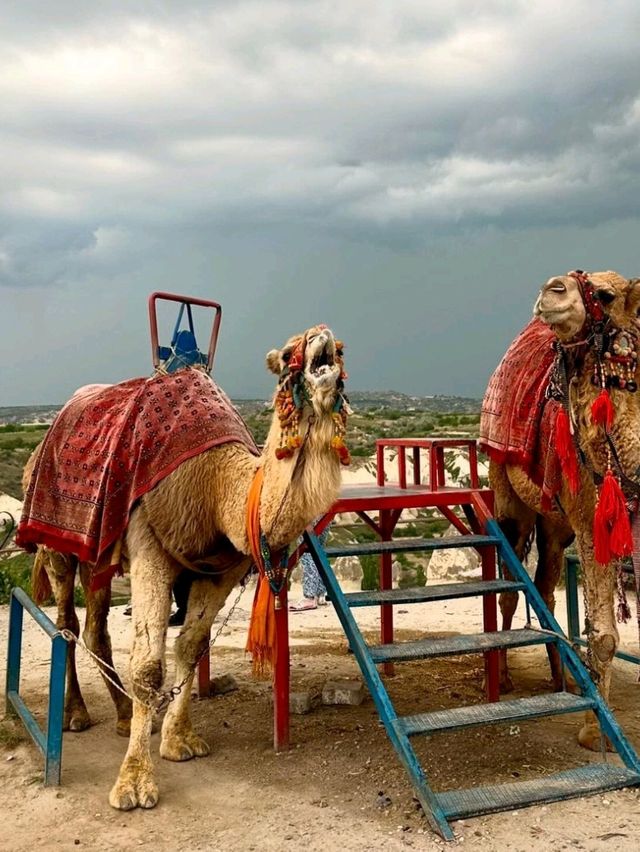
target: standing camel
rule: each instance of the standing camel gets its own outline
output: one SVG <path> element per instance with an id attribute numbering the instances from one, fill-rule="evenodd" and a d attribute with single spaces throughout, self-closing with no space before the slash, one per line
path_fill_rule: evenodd
<path id="1" fill-rule="evenodd" d="M 614 606 L 617 563 L 634 548 L 627 508 L 638 509 L 640 455 L 640 415 L 637 317 L 640 306 L 640 280 L 627 280 L 615 272 L 575 273 L 551 278 L 542 288 L 534 308 L 535 318 L 512 345 L 491 380 L 483 405 L 481 444 L 490 456 L 489 479 L 495 494 L 497 519 L 521 560 L 535 531 L 539 554 L 535 582 L 550 611 L 555 610 L 554 590 L 561 573 L 564 549 L 575 537 L 582 567 L 587 622 L 589 666 L 606 701 L 611 681 L 611 664 L 619 642 Z M 589 711 L 577 738 L 582 746 L 594 750 L 601 749 L 601 734 L 594 714 Z M 511 594 L 500 597 L 504 628 L 509 630 L 519 597 Z M 550 653 L 555 688 L 561 688 L 562 671 L 557 651 Z M 544 383 L 527 396 L 525 383 L 537 374 Z M 504 652 L 501 673 L 504 688 L 512 688 Z"/>
<path id="2" fill-rule="evenodd" d="M 150 750 L 150 736 L 154 711 L 149 700 L 160 693 L 165 676 L 165 645 L 173 582 L 187 560 L 193 563 L 220 546 L 225 554 L 225 566 L 213 577 L 198 579 L 192 584 L 186 619 L 175 645 L 176 668 L 175 683 L 184 685 L 169 705 L 162 726 L 160 753 L 165 760 L 182 761 L 209 754 L 209 744 L 193 730 L 189 714 L 190 694 L 196 661 L 208 642 L 211 624 L 233 587 L 245 576 L 254 560 L 255 547 L 247 531 L 247 506 L 262 476 L 261 495 L 255 525 L 259 525 L 263 545 L 274 554 L 289 546 L 316 517 L 327 511 L 340 493 L 340 464 L 349 461 L 343 437 L 348 406 L 344 404 L 342 350 L 329 329 L 320 325 L 290 339 L 283 348 L 267 354 L 267 367 L 278 376 L 274 418 L 261 456 L 240 441 L 220 444 L 186 460 L 141 497 L 133 506 L 122 542 L 123 554 L 130 569 L 134 639 L 131 654 L 130 672 L 134 698 L 129 746 L 109 800 L 114 809 L 153 808 L 159 799 Z"/>

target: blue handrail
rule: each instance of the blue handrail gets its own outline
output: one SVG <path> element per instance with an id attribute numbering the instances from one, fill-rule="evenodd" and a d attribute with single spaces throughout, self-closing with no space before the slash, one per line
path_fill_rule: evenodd
<path id="1" fill-rule="evenodd" d="M 44 782 L 45 786 L 60 785 L 66 668 L 68 644 L 56 626 L 22 589 L 14 588 L 11 593 L 6 682 L 6 713 L 18 716 L 45 758 Z M 46 732 L 42 730 L 31 712 L 20 695 L 20 681 L 23 617 L 25 609 L 52 641 L 49 687 L 49 699 Z"/>

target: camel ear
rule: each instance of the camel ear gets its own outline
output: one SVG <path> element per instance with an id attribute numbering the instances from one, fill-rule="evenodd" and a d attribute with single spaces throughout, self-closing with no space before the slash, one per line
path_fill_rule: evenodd
<path id="1" fill-rule="evenodd" d="M 279 350 L 273 349 L 267 353 L 266 358 L 266 365 L 268 370 L 277 375 L 279 375 L 281 371 L 281 362 L 280 358 L 281 354 Z"/>
<path id="2" fill-rule="evenodd" d="M 636 278 L 637 279 L 630 279 L 627 291 L 625 307 L 626 313 L 636 317 L 640 314 L 640 279 Z"/>

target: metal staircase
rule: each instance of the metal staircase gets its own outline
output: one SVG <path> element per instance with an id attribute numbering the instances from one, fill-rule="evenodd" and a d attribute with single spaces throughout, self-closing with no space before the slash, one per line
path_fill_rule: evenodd
<path id="1" fill-rule="evenodd" d="M 388 735 L 411 780 L 426 817 L 433 829 L 448 841 L 453 839 L 451 820 L 576 797 L 640 784 L 640 760 L 618 725 L 580 659 L 546 605 L 494 519 L 486 519 L 484 535 L 470 534 L 437 539 L 406 539 L 324 548 L 313 533 L 305 532 L 305 542 L 316 563 Z M 412 737 L 500 723 L 526 720 L 593 709 L 605 734 L 624 764 L 592 763 L 538 779 L 437 793 L 432 790 L 410 741 Z M 498 649 L 554 643 L 580 691 L 580 696 L 565 692 L 480 704 L 398 717 L 376 665 L 470 653 L 486 653 Z M 350 609 L 355 607 L 440 601 L 462 597 L 491 595 L 508 590 L 524 594 L 528 622 L 526 628 L 367 646 Z M 461 547 L 492 548 L 500 566 L 504 563 L 514 580 L 499 579 L 344 594 L 330 566 L 329 557 L 426 551 Z M 532 610 L 538 621 L 532 625 Z"/>

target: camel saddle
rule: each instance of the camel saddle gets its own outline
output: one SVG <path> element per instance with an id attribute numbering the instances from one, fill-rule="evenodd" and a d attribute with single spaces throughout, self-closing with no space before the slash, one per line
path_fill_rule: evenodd
<path id="1" fill-rule="evenodd" d="M 130 514 L 136 502 L 186 460 L 224 443 L 239 442 L 257 455 L 258 450 L 241 416 L 224 393 L 208 375 L 198 369 L 187 368 L 172 374 L 135 379 L 114 385 L 88 387 L 75 394 L 59 413 L 44 439 L 26 494 L 16 542 L 26 550 L 35 550 L 37 545 L 45 545 L 59 552 L 74 554 L 81 560 L 98 566 L 97 575 L 104 573 L 105 583 L 112 577 L 120 548 L 116 545 L 126 530 Z"/>
<path id="2" fill-rule="evenodd" d="M 555 447 L 555 423 L 560 403 L 545 397 L 555 357 L 554 343 L 556 338 L 552 330 L 538 319 L 532 319 L 510 346 L 491 378 L 483 400 L 480 425 L 479 446 L 492 460 L 500 464 L 511 464 L 521 467 L 542 490 L 543 508 L 550 509 L 553 498 L 560 490 L 562 483 L 562 473 Z"/>

